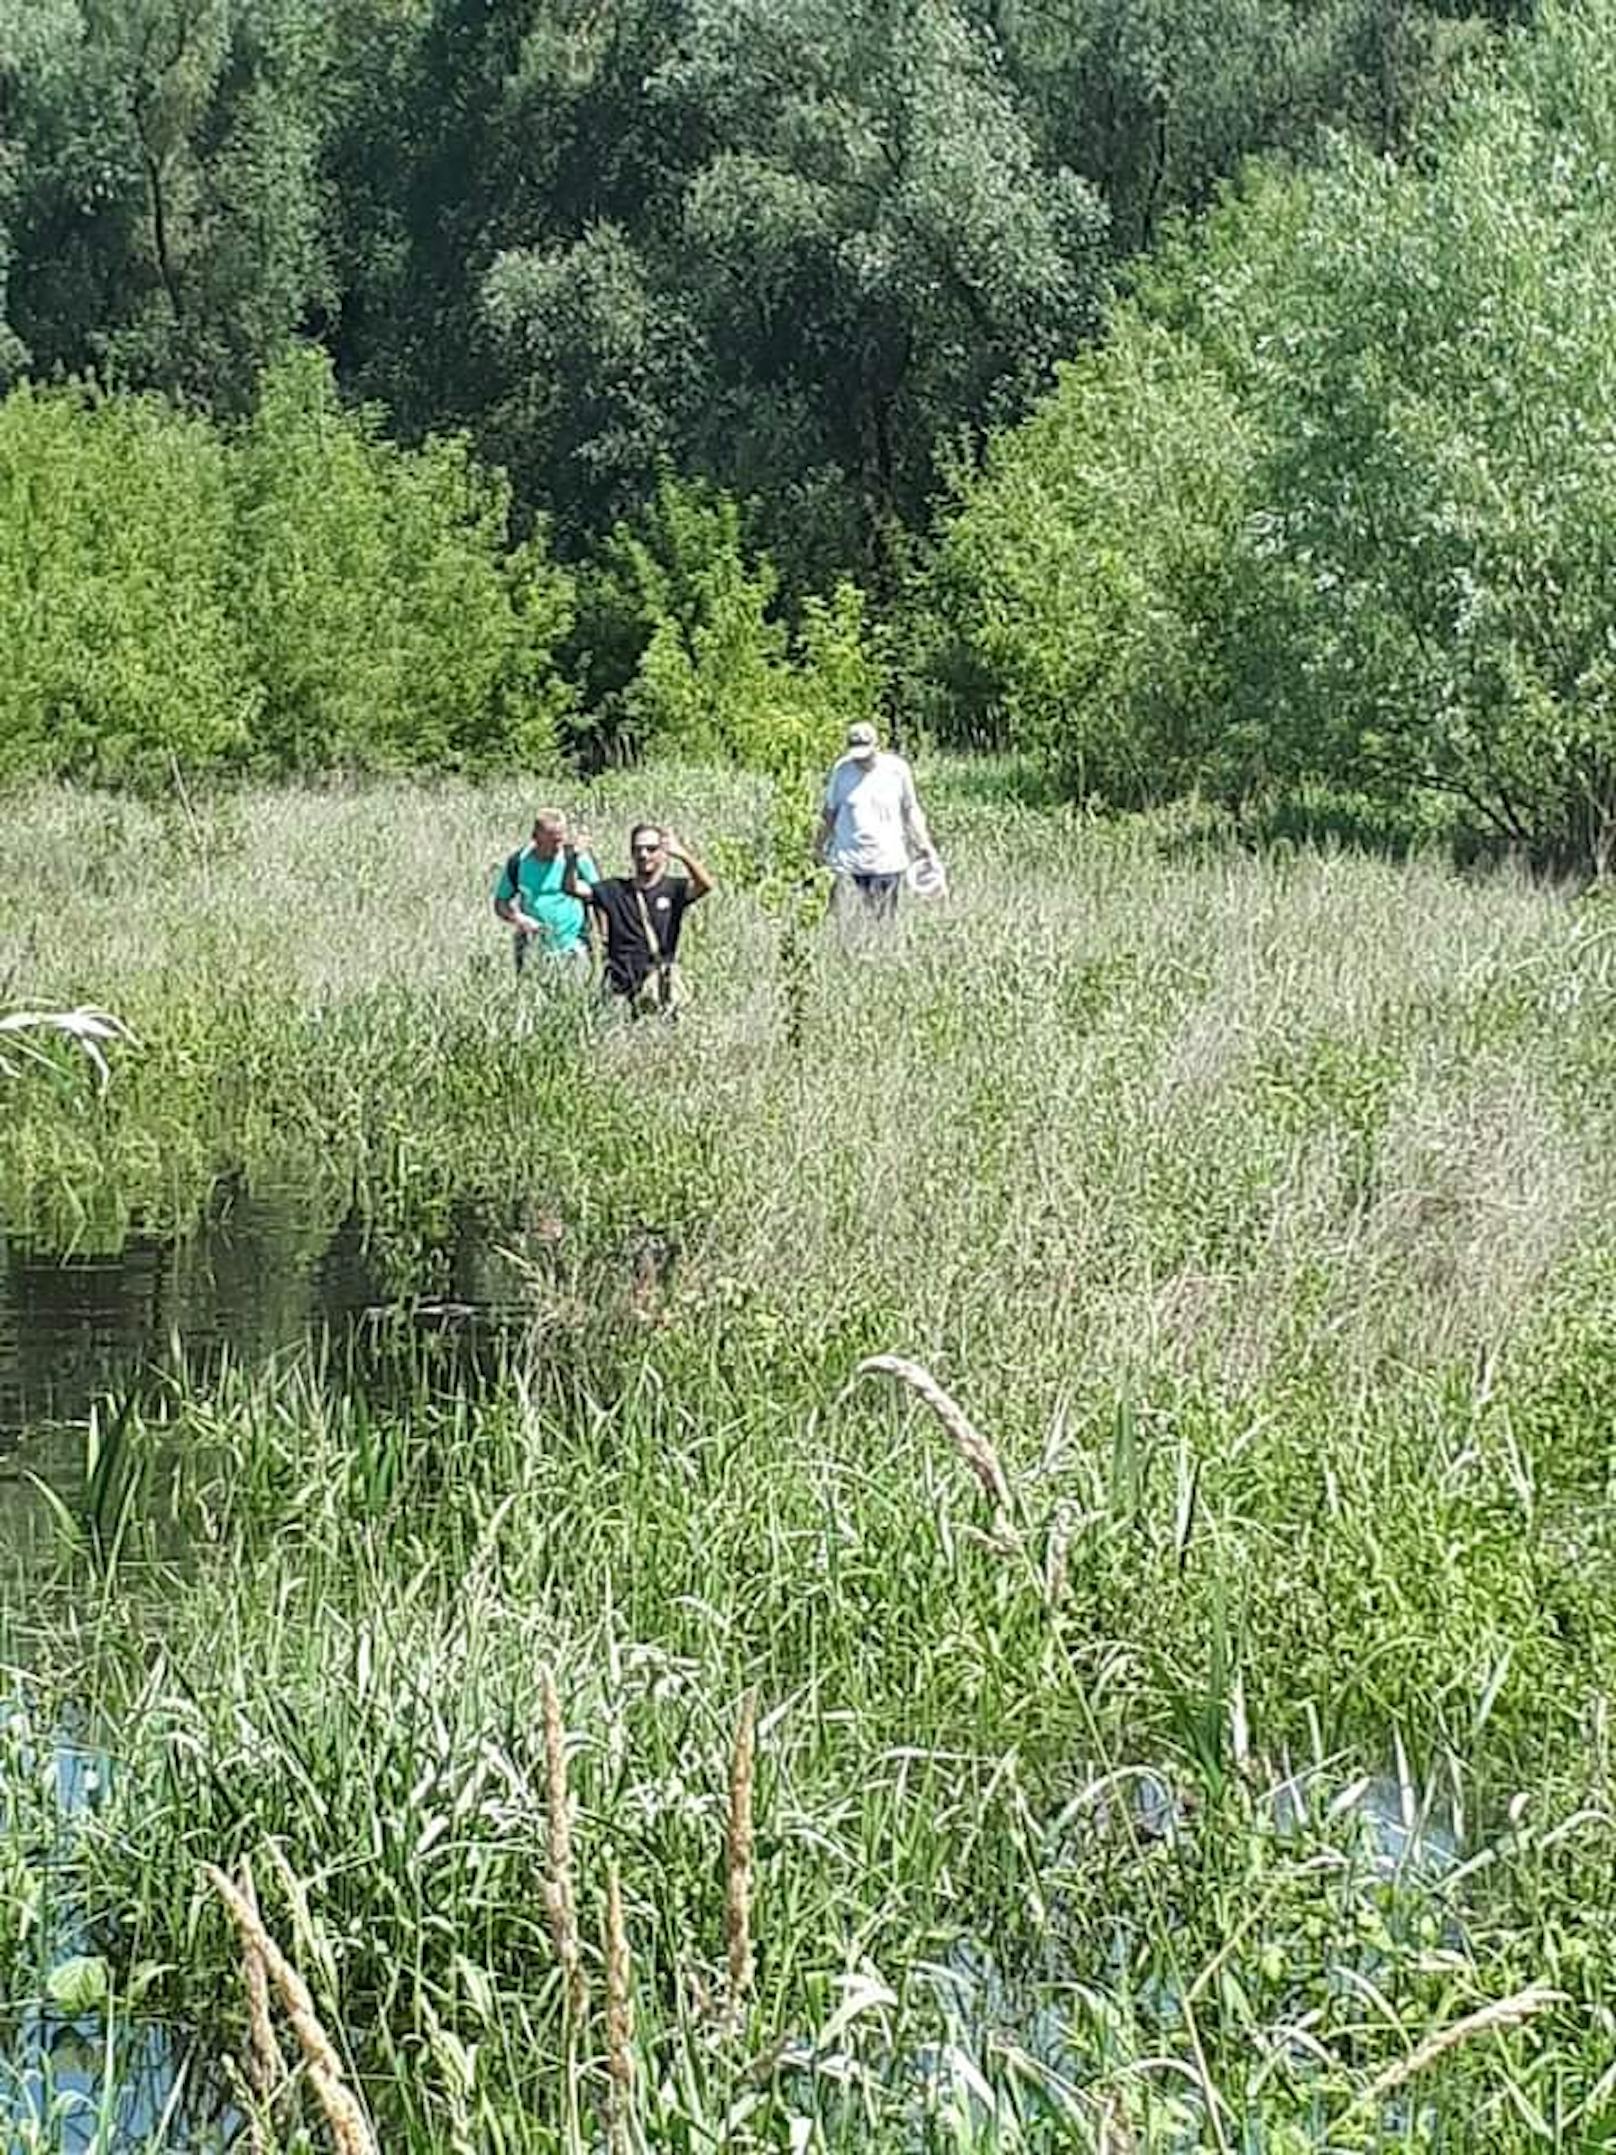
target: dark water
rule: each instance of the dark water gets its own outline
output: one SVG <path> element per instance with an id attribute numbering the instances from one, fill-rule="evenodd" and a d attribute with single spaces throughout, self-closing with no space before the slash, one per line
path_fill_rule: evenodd
<path id="1" fill-rule="evenodd" d="M 530 1307 L 508 1249 L 522 1241 L 523 1222 L 469 1198 L 429 1232 L 379 1235 L 356 1212 L 335 1212 L 309 1191 L 226 1183 L 196 1231 L 175 1240 L 134 1237 L 117 1255 L 81 1258 L 25 1248 L 0 1236 L 0 1559 L 29 1561 L 28 1543 L 53 1531 L 36 1483 L 43 1482 L 71 1503 L 83 1490 L 87 1421 L 179 1369 L 202 1382 L 225 1362 L 248 1369 L 311 1343 L 334 1355 L 349 1382 L 385 1387 L 388 1361 L 424 1342 L 458 1342 L 464 1355 L 510 1333 Z"/>
<path id="2" fill-rule="evenodd" d="M 285 1189 L 258 1190 L 222 1184 L 201 1227 L 183 1238 L 163 1241 L 134 1237 L 118 1255 L 78 1258 L 22 1248 L 0 1236 L 0 1453 L 40 1425 L 81 1420 L 97 1396 L 177 1357 L 200 1373 L 224 1357 L 246 1366 L 321 1334 L 341 1336 L 388 1313 L 407 1312 L 421 1323 L 514 1308 L 520 1285 L 499 1255 L 504 1225 L 471 1201 L 457 1210 L 439 1235 L 382 1251 L 358 1214 L 332 1216 L 311 1193 Z"/>
<path id="3" fill-rule="evenodd" d="M 0 1241 L 0 1563 L 14 1590 L 45 1569 L 55 1551 L 57 1532 L 41 1483 L 75 1507 L 85 1491 L 88 1417 L 182 1362 L 201 1373 L 227 1356 L 250 1364 L 334 1324 L 349 1324 L 380 1291 L 364 1260 L 363 1238 L 350 1223 L 321 1222 L 294 1192 L 257 1196 L 227 1185 L 196 1232 L 173 1242 L 136 1237 L 116 1256 L 65 1257 Z"/>

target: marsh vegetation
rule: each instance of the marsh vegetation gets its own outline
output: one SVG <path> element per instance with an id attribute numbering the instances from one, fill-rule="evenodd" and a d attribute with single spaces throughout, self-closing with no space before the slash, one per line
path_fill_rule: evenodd
<path id="1" fill-rule="evenodd" d="M 435 1291 L 447 1208 L 474 1195 L 522 1280 L 520 1313 L 467 1384 L 427 1361 L 384 1397 L 332 1379 L 318 1354 L 147 1384 L 91 1423 L 93 1500 L 64 1501 L 52 1564 L 7 1596 L 4 1996 L 43 1993 L 64 1904 L 112 2027 L 185 2029 L 212 2075 L 249 2053 L 237 1934 L 201 1868 L 252 1862 L 267 1926 L 299 1966 L 385 2147 L 562 2149 L 618 2138 L 652 2147 L 1569 2145 L 1608 2125 L 1608 1947 L 1587 1917 L 1610 1873 L 1611 938 L 1604 908 L 1510 876 L 1306 849 L 1260 858 L 1189 822 L 1118 826 L 1018 804 L 973 766 L 926 774 L 956 894 L 865 961 L 814 948 L 803 1050 L 783 1042 L 776 921 L 738 888 L 692 934 L 697 1001 L 672 1039 L 515 984 L 483 893 L 522 796 L 452 787 L 246 794 L 182 815 L 68 792 L 30 800 L 0 932 L 46 1002 L 101 996 L 138 1035 L 104 1096 L 75 1068 L 13 1088 L 0 1138 L 5 1215 L 36 1238 L 113 1243 L 134 1218 L 182 1230 L 226 1169 L 360 1198 L 401 1302 Z M 611 781 L 587 806 L 597 832 L 628 821 L 650 789 L 720 859 L 742 859 L 764 808 L 752 782 L 671 770 Z M 106 1768 L 59 1844 L 50 1736 L 66 1727 Z M 551 1681 L 566 1767 L 575 1962 L 558 1941 Z M 735 1842 L 736 1733 L 755 1710 L 746 1841 Z M 608 2046 L 608 1880 L 623 1915 Z M 860 1366 L 898 1354 L 946 1390 L 941 1419 L 912 1373 Z M 282 2135 L 325 2130 L 306 2079 Z M 92 845 L 108 866 L 90 895 L 62 886 Z"/>

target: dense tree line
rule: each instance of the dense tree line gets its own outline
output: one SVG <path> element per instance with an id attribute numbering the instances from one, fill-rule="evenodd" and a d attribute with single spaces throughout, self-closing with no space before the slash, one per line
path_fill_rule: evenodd
<path id="1" fill-rule="evenodd" d="M 616 525 L 584 572 L 557 561 L 541 525 L 515 533 L 508 482 L 456 436 L 431 435 L 414 447 L 388 440 L 375 409 L 343 405 L 323 354 L 295 350 L 263 371 L 250 415 L 217 421 L 152 393 L 20 385 L 0 402 L 0 780 L 53 774 L 151 788 L 195 772 L 275 774 L 554 766 L 565 748 L 714 758 L 780 774 L 832 752 L 848 722 L 872 715 L 884 685 L 859 587 L 847 581 L 800 602 L 794 634 L 780 614 L 778 570 L 747 544 L 734 498 L 666 475 L 643 512 Z M 584 664 L 573 633 L 581 626 L 592 652 Z"/>
<path id="2" fill-rule="evenodd" d="M 716 482 L 747 502 L 793 590 L 854 572 L 890 594 L 945 458 L 987 424 L 1014 415 L 1097 325 L 1107 274 L 1256 149 L 1310 150 L 1324 127 L 1349 125 L 1375 146 L 1403 141 L 1467 33 L 1416 0 L 453 0 L 0 0 L 0 373 L 172 392 L 224 417 L 249 407 L 260 369 L 295 335 L 325 346 L 344 394 L 383 404 L 406 439 L 460 428 L 512 474 L 521 515 L 545 514 L 564 553 L 580 554 L 648 497 L 663 466 Z"/>
<path id="3" fill-rule="evenodd" d="M 1606 865 L 1616 853 L 1616 638 L 1608 608 L 1616 432 L 1608 295 L 1616 285 L 1616 0 L 1450 14 L 1415 0 L 243 0 L 0 0 L 0 558 L 0 772 L 439 765 L 666 747 L 794 769 L 890 691 L 940 733 L 1012 740 L 1068 791 L 1117 804 L 1192 791 L 1244 806 L 1325 781 L 1397 808 L 1431 798 L 1539 858 Z"/>

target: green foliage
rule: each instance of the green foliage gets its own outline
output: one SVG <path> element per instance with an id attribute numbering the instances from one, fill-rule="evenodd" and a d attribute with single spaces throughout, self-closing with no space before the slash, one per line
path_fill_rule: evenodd
<path id="1" fill-rule="evenodd" d="M 1261 497 L 1274 513 L 1265 541 L 1312 589 L 1298 676 L 1312 710 L 1333 716 L 1322 746 L 1334 768 L 1377 771 L 1388 786 L 1445 789 L 1496 830 L 1537 854 L 1607 866 L 1616 847 L 1616 664 L 1608 609 L 1616 540 L 1616 361 L 1608 331 L 1608 296 L 1616 275 L 1616 207 L 1610 188 L 1616 117 L 1602 56 L 1616 32 L 1616 8 L 1548 9 L 1536 38 L 1517 45 L 1508 66 L 1475 78 L 1423 167 L 1397 171 L 1345 155 L 1321 184 L 1300 242 L 1283 336 L 1264 350 L 1254 391 L 1274 439 Z"/>
<path id="2" fill-rule="evenodd" d="M 1174 242 L 1115 313 L 1105 350 L 1069 371 L 1044 413 L 997 446 L 946 533 L 933 604 L 1002 703 L 1010 728 L 1064 784 L 1118 798 L 1200 785 L 1229 796 L 1307 779 L 1370 788 L 1398 807 L 1422 791 L 1457 799 L 1472 822 L 1538 857 L 1604 868 L 1616 852 L 1616 692 L 1608 609 L 1615 511 L 1616 372 L 1605 315 L 1616 268 L 1616 117 L 1599 55 L 1616 32 L 1616 10 L 1603 0 L 1592 10 L 1553 9 L 1497 63 L 1474 68 L 1414 160 L 1399 165 L 1344 147 L 1307 183 L 1257 177 L 1193 243 Z"/>
<path id="3" fill-rule="evenodd" d="M 216 412 L 248 409 L 257 373 L 293 333 L 315 335 L 330 351 L 346 397 L 385 403 L 407 440 L 464 427 L 512 475 L 522 512 L 549 516 L 569 552 L 583 552 L 642 501 L 667 463 L 762 503 L 762 534 L 795 595 L 852 572 L 889 597 L 936 483 L 938 446 L 1019 411 L 1093 325 L 1106 263 L 1151 243 L 1164 213 L 1195 204 L 1254 147 L 1308 152 L 1321 125 L 1352 124 L 1377 145 L 1402 140 L 1454 45 L 1482 33 L 1443 21 L 1450 0 L 931 0 L 699 0 L 0 0 L 0 384 L 26 371 L 183 392 Z"/>
<path id="4" fill-rule="evenodd" d="M 1375 145 L 1402 144 L 1419 114 L 1440 89 L 1456 51 L 1476 39 L 1477 26 L 1467 6 L 1461 26 L 1443 20 L 1443 10 L 1386 5 L 1384 0 L 1342 0 L 1325 8 L 1298 0 L 1025 0 L 1001 10 L 1008 63 L 1055 150 L 1098 187 L 1109 209 L 1116 252 L 1125 258 L 1154 245 L 1172 213 L 1204 206 L 1218 184 L 1259 148 L 1308 154 L 1322 128 L 1354 120 Z"/>
<path id="5" fill-rule="evenodd" d="M 305 353 L 284 361 L 266 376 L 258 408 L 236 452 L 240 613 L 265 693 L 265 714 L 254 741 L 258 759 L 273 769 L 302 769 L 349 762 L 371 768 L 457 765 L 509 759 L 542 766 L 555 755 L 555 725 L 568 699 L 550 657 L 570 618 L 569 581 L 548 562 L 538 536 L 510 551 L 508 490 L 502 478 L 477 465 L 464 441 L 435 439 L 408 453 L 382 439 L 378 414 L 342 412 L 325 362 Z"/>
<path id="6" fill-rule="evenodd" d="M 172 762 L 194 767 L 239 759 L 247 749 L 264 700 L 227 587 L 233 526 L 228 451 L 207 421 L 178 414 L 156 400 L 21 388 L 0 403 L 0 635 L 8 660 L 0 675 L 0 775 L 66 773 L 140 784 L 167 779 Z"/>
<path id="7" fill-rule="evenodd" d="M 1224 382 L 1190 342 L 1129 312 L 1117 316 L 1108 346 L 1064 369 L 1059 393 L 1030 422 L 999 440 L 962 513 L 946 526 L 933 581 L 937 604 L 976 667 L 995 686 L 1010 744 L 1031 754 L 1056 782 L 1080 797 L 1138 800 L 1179 790 L 1217 760 L 1236 761 L 1239 741 L 1211 732 L 1211 715 L 1226 712 L 1239 645 L 1226 631 L 1237 607 L 1244 512 L 1254 447 L 1251 430 Z"/>
<path id="8" fill-rule="evenodd" d="M 255 373 L 313 306 L 330 300 L 318 166 L 325 133 L 331 13 L 319 0 L 52 0 L 25 39 L 0 37 L 0 74 L 17 82 L 12 111 L 21 157 L 11 216 L 16 258 L 11 291 L 12 322 L 39 370 L 98 368 L 105 379 L 190 391 L 219 408 L 239 410 L 250 400 Z"/>
<path id="9" fill-rule="evenodd" d="M 1043 154 L 1003 73 L 996 47 L 952 0 L 864 0 L 852 8 L 811 0 L 768 5 L 702 1 L 681 52 L 662 74 L 660 94 L 715 127 L 721 145 L 686 191 L 685 228 L 696 250 L 716 364 L 730 388 L 725 419 L 763 470 L 783 416 L 794 464 L 833 464 L 861 494 L 877 564 L 890 548 L 888 527 L 917 508 L 933 480 L 932 447 L 939 432 L 982 414 L 994 397 L 1023 394 L 1091 324 L 1097 300 L 1105 211 L 1091 187 Z"/>
<path id="10" fill-rule="evenodd" d="M 408 451 L 383 441 L 376 415 L 341 410 L 324 360 L 303 352 L 268 371 L 257 413 L 241 432 L 225 432 L 153 398 L 18 389 L 0 405 L 0 631 L 11 659 L 0 681 L 0 777 L 49 772 L 149 785 L 184 770 L 250 765 L 259 770 L 432 767 L 554 760 L 556 724 L 569 702 L 553 653 L 570 620 L 570 580 L 549 561 L 541 533 L 512 549 L 505 482 L 476 463 L 463 441 L 435 439 Z"/>
<path id="11" fill-rule="evenodd" d="M 883 676 L 866 639 L 863 595 L 845 581 L 829 597 L 805 601 L 796 646 L 778 611 L 779 579 L 771 560 L 746 548 L 740 508 L 730 496 L 665 476 L 641 517 L 615 528 L 582 598 L 585 672 L 604 702 L 601 722 L 635 750 L 726 760 L 788 782 L 833 757 L 849 722 L 873 715 Z"/>

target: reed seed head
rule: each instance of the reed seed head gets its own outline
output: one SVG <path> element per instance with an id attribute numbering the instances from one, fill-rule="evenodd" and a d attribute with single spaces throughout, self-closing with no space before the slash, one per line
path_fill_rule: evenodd
<path id="1" fill-rule="evenodd" d="M 730 2001 L 733 2008 L 752 1984 L 753 1970 L 751 1919 L 754 1838 L 753 1825 L 755 1774 L 757 1693 L 755 1688 L 747 1691 L 742 1701 L 731 1764 L 726 1855 L 726 1943 Z"/>
<path id="2" fill-rule="evenodd" d="M 609 2142 L 614 2155 L 626 2155 L 632 2144 L 634 2023 L 629 1949 L 618 1868 L 614 1862 L 608 1866 L 606 1893 L 606 2025 L 609 2119 Z"/>
<path id="3" fill-rule="evenodd" d="M 347 2085 L 341 2061 L 316 2012 L 311 1995 L 296 1969 L 287 1961 L 252 1906 L 230 1879 L 213 1865 L 203 1865 L 203 1874 L 235 1921 L 244 1942 L 258 1952 L 281 2001 L 308 2068 L 310 2082 L 330 2128 L 336 2155 L 379 2155 L 378 2147 L 362 2108 Z"/>
<path id="4" fill-rule="evenodd" d="M 268 1973 L 262 1950 L 245 1931 L 242 1935 L 243 1978 L 248 2002 L 249 2034 L 248 2081 L 253 2092 L 263 2106 L 269 2104 L 288 2081 L 289 2072 L 271 2021 Z M 253 1917 L 262 1925 L 250 1861 L 244 1855 L 240 1867 L 240 1892 Z"/>
<path id="5" fill-rule="evenodd" d="M 1501 2000 L 1494 2001 L 1427 2036 L 1412 2052 L 1383 2071 L 1357 2100 L 1356 2110 L 1374 2105 L 1430 2067 L 1448 2051 L 1481 2034 L 1511 2030 L 1563 1999 L 1563 1994 L 1543 1984 L 1534 1984 Z"/>
<path id="6" fill-rule="evenodd" d="M 871 1374 L 887 1374 L 916 1395 L 938 1421 L 957 1453 L 998 1511 L 1010 1509 L 1011 1491 L 997 1453 L 949 1393 L 920 1364 L 899 1355 L 881 1354 L 862 1359 L 853 1373 L 854 1379 Z"/>
<path id="7" fill-rule="evenodd" d="M 545 1901 L 554 1949 L 563 1972 L 567 2009 L 575 2025 L 580 2025 L 588 2012 L 588 1987 L 580 1947 L 564 1733 L 559 1698 L 553 1672 L 547 1665 L 541 1671 L 545 1748 L 547 1821 L 547 1871 Z"/>

